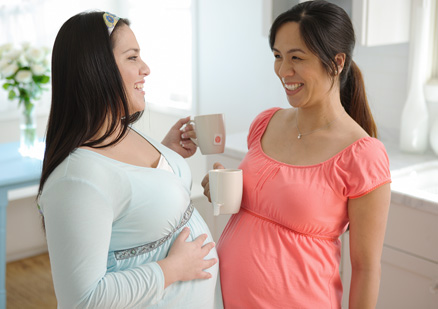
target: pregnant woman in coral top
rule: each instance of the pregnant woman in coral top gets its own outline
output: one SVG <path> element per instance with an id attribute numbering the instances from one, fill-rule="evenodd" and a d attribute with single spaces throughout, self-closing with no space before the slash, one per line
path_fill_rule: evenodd
<path id="1" fill-rule="evenodd" d="M 340 308 L 343 290 L 339 272 L 341 249 L 340 237 L 349 227 L 352 270 L 349 300 L 351 308 L 374 308 L 377 301 L 380 277 L 380 261 L 390 201 L 390 175 L 388 158 L 384 146 L 377 138 L 376 126 L 369 108 L 360 71 L 352 59 L 355 37 L 351 22 L 344 10 L 333 4 L 323 1 L 309 1 L 297 5 L 277 18 L 272 25 L 269 41 L 275 59 L 274 69 L 282 84 L 292 109 L 271 108 L 258 115 L 251 125 L 248 136 L 248 153 L 240 164 L 244 179 L 243 197 L 240 212 L 232 216 L 218 242 L 222 291 L 225 308 Z M 205 194 L 209 197 L 208 176 L 203 179 Z M 217 163 L 214 168 L 222 167 Z"/>

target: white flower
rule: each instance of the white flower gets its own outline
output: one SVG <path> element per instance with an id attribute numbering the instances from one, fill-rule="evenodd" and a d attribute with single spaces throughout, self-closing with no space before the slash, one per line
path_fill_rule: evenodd
<path id="1" fill-rule="evenodd" d="M 21 54 L 17 61 L 18 61 L 21 67 L 25 67 L 29 66 L 29 63 L 24 54 Z"/>
<path id="2" fill-rule="evenodd" d="M 0 46 L 0 80 L 2 81 L 4 90 L 8 91 L 10 94 L 9 98 L 13 100 L 18 100 L 18 102 L 28 101 L 33 105 L 33 101 L 39 99 L 41 94 L 42 90 L 47 90 L 47 85 L 44 85 L 48 82 L 50 69 L 50 62 L 48 61 L 49 49 L 44 47 L 36 48 L 26 42 L 19 45 L 17 49 L 11 44 L 5 44 Z M 41 76 L 47 76 L 43 78 L 36 78 Z M 11 92 L 17 94 L 13 97 Z"/>
<path id="3" fill-rule="evenodd" d="M 31 46 L 32 45 L 28 42 L 24 42 L 20 45 L 22 45 L 23 50 L 26 50 L 30 48 Z"/>
<path id="4" fill-rule="evenodd" d="M 42 47 L 43 51 L 44 51 L 45 55 L 49 55 L 51 51 L 51 49 L 47 47 L 43 46 L 45 47 Z"/>
<path id="5" fill-rule="evenodd" d="M 4 67 L 1 71 L 1 75 L 5 77 L 8 77 L 13 75 L 19 69 L 18 65 L 14 62 Z"/>
<path id="6" fill-rule="evenodd" d="M 28 83 L 32 81 L 32 72 L 28 70 L 21 70 L 16 74 L 15 78 L 17 82 L 22 83 Z"/>
<path id="7" fill-rule="evenodd" d="M 46 72 L 46 68 L 43 65 L 39 64 L 33 64 L 35 65 L 31 65 L 31 67 L 30 67 L 33 74 L 38 76 L 42 75 Z"/>
<path id="8" fill-rule="evenodd" d="M 4 44 L 0 46 L 0 55 L 5 52 L 11 50 L 13 48 L 13 44 L 11 43 L 6 43 L 8 44 Z"/>
<path id="9" fill-rule="evenodd" d="M 39 63 L 43 61 L 45 56 L 45 52 L 41 49 L 33 47 L 26 52 L 26 57 L 30 62 Z"/>
<path id="10" fill-rule="evenodd" d="M 44 65 L 46 69 L 49 70 L 50 68 L 50 63 L 49 59 L 45 58 L 42 64 L 43 64 L 43 67 Z"/>
<path id="11" fill-rule="evenodd" d="M 9 64 L 9 60 L 7 59 L 0 59 L 0 71 Z"/>
<path id="12" fill-rule="evenodd" d="M 15 60 L 17 60 L 21 55 L 22 51 L 20 49 L 12 48 L 13 49 L 5 50 L 4 54 L 3 52 L 3 57 L 12 61 Z"/>

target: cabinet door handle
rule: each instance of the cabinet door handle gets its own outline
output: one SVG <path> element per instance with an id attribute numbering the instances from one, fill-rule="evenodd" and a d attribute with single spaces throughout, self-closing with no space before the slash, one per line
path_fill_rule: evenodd
<path id="1" fill-rule="evenodd" d="M 432 284 L 429 289 L 432 294 L 438 294 L 438 280 L 436 280 L 435 283 Z"/>

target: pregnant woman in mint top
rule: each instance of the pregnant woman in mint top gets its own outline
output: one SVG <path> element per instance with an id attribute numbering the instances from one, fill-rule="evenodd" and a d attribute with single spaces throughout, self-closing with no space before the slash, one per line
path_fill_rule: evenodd
<path id="1" fill-rule="evenodd" d="M 350 253 L 352 268 L 349 308 L 375 308 L 379 291 L 380 261 L 390 200 L 390 175 L 388 158 L 383 145 L 376 137 L 376 128 L 368 106 L 360 71 L 352 59 L 354 44 L 354 31 L 348 15 L 340 7 L 325 1 L 308 1 L 299 4 L 278 17 L 271 26 L 270 43 L 274 58 L 274 69 L 282 84 L 291 108 L 271 108 L 260 113 L 250 126 L 248 137 L 248 152 L 239 167 L 243 170 L 243 196 L 240 212 L 232 216 L 218 242 L 222 291 L 225 308 L 341 308 L 342 288 L 339 271 L 341 248 L 340 237 L 349 225 Z M 202 180 L 208 197 L 208 177 Z"/>
<path id="2" fill-rule="evenodd" d="M 171 129 L 162 144 L 135 131 L 130 125 L 140 117 L 145 105 L 143 87 L 150 70 L 140 57 L 140 48 L 127 20 L 102 12 L 87 12 L 72 16 L 61 28 L 54 43 L 52 59 L 52 103 L 47 132 L 46 147 L 39 193 L 39 204 L 45 226 L 56 297 L 60 308 L 222 308 L 216 250 L 207 226 L 190 201 L 191 172 L 183 157 L 189 157 L 197 150 L 189 138 L 195 135 L 190 125 L 182 136 L 180 129 L 190 118 L 181 119 Z"/>

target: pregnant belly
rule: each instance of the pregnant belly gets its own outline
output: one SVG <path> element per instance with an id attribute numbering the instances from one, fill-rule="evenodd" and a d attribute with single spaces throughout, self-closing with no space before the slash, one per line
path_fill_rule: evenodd
<path id="1" fill-rule="evenodd" d="M 310 303 L 313 308 L 323 308 L 332 305 L 336 308 L 342 296 L 342 288 L 333 252 L 333 243 L 329 241 L 316 240 L 290 231 L 273 223 L 262 220 L 249 214 L 241 212 L 237 215 L 233 216 L 224 231 L 218 243 L 218 252 L 220 264 L 221 285 L 225 307 L 234 308 L 299 308 L 308 307 Z"/>

